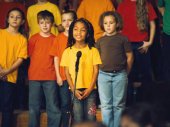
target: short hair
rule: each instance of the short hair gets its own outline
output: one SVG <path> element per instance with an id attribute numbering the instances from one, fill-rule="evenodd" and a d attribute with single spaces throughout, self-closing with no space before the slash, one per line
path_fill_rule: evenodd
<path id="1" fill-rule="evenodd" d="M 104 28 L 104 24 L 103 26 L 104 22 L 104 18 L 107 16 L 113 16 L 114 17 L 117 24 L 118 24 L 116 30 L 118 31 L 122 30 L 123 26 L 123 21 L 121 15 L 119 13 L 112 11 L 108 11 L 106 12 L 105 12 L 100 16 L 99 23 L 100 28 L 104 31 L 105 31 Z"/>
<path id="2" fill-rule="evenodd" d="M 67 10 L 63 12 L 62 15 L 65 14 L 71 14 L 73 19 L 73 21 L 77 19 L 77 15 L 75 11 L 71 10 Z"/>
<path id="3" fill-rule="evenodd" d="M 39 20 L 44 19 L 50 20 L 52 24 L 53 22 L 54 24 L 54 17 L 52 13 L 47 10 L 42 10 L 44 11 L 40 11 L 37 15 L 37 20 L 39 23 Z"/>
<path id="4" fill-rule="evenodd" d="M 74 124 L 73 127 L 106 127 L 103 123 L 99 122 L 95 122 L 90 121 L 86 122 L 83 122 Z"/>

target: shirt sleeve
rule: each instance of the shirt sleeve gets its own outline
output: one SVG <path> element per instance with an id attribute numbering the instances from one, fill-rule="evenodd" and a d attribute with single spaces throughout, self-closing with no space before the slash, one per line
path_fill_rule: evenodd
<path id="1" fill-rule="evenodd" d="M 158 7 L 164 7 L 165 5 L 164 0 L 158 0 Z"/>
<path id="2" fill-rule="evenodd" d="M 61 59 L 60 66 L 67 67 L 68 67 L 69 63 L 68 65 L 69 62 L 69 59 L 68 58 L 69 54 L 67 53 L 69 53 L 68 48 L 64 50 L 63 54 Z"/>
<path id="3" fill-rule="evenodd" d="M 27 41 L 25 37 L 21 43 L 20 50 L 19 51 L 18 58 L 22 58 L 26 59 L 28 57 L 27 48 Z"/>
<path id="4" fill-rule="evenodd" d="M 82 1 L 77 11 L 77 14 L 78 18 L 83 18 L 81 17 L 85 18 L 85 3 L 86 2 Z"/>
<path id="5" fill-rule="evenodd" d="M 54 12 L 53 10 L 54 14 L 53 12 L 54 15 L 55 13 L 54 18 L 56 25 L 60 25 L 61 23 L 61 15 L 58 7 L 56 6 L 54 6 Z"/>
<path id="6" fill-rule="evenodd" d="M 57 36 L 54 40 L 52 47 L 50 51 L 50 55 L 55 56 L 59 56 L 59 44 Z"/>
<path id="7" fill-rule="evenodd" d="M 31 56 L 34 50 L 35 44 L 36 43 L 35 38 L 34 40 L 32 36 L 29 40 L 28 45 L 28 55 Z"/>
<path id="8" fill-rule="evenodd" d="M 102 64 L 100 56 L 98 50 L 95 48 L 91 49 L 93 50 L 93 65 L 95 65 Z"/>
<path id="9" fill-rule="evenodd" d="M 149 21 L 155 20 L 157 17 L 155 10 L 154 10 L 152 5 L 149 3 L 148 4 L 148 13 Z"/>
<path id="10" fill-rule="evenodd" d="M 132 51 L 131 44 L 128 40 L 127 37 L 124 41 L 124 46 L 123 44 L 125 52 L 131 52 Z"/>
<path id="11" fill-rule="evenodd" d="M 108 0 L 107 11 L 115 11 L 115 7 L 114 7 L 112 2 L 109 0 Z"/>

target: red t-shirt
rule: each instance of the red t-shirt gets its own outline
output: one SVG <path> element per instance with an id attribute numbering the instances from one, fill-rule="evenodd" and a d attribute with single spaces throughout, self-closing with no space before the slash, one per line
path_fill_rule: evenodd
<path id="1" fill-rule="evenodd" d="M 67 46 L 68 38 L 65 34 L 64 36 L 64 33 L 60 33 L 55 39 L 52 47 L 50 53 L 50 55 L 55 56 L 56 56 L 60 59 L 58 60 L 61 61 L 61 58 L 63 53 Z M 58 69 L 60 69 L 60 73 L 62 80 L 66 80 L 65 71 L 64 72 L 64 67 L 59 66 L 61 67 Z"/>
<path id="2" fill-rule="evenodd" d="M 132 42 L 138 42 L 148 40 L 148 32 L 142 32 L 138 29 L 137 25 L 136 12 L 136 2 L 134 1 L 129 0 L 125 0 L 119 5 L 117 10 L 120 15 L 122 16 L 123 20 L 123 27 L 122 34 L 128 37 L 129 41 Z M 147 3 L 148 13 L 148 17 L 149 21 L 151 21 L 157 18 L 157 16 L 151 4 Z"/>
<path id="3" fill-rule="evenodd" d="M 29 80 L 56 80 L 56 76 L 54 64 L 54 57 L 49 54 L 50 51 L 54 41 L 55 37 L 56 36 L 52 34 L 51 36 L 47 37 L 43 37 L 38 33 L 37 33 L 30 38 L 28 46 L 28 51 L 30 58 L 30 64 L 29 68 L 28 73 Z"/>
<path id="4" fill-rule="evenodd" d="M 26 10 L 24 5 L 20 3 L 16 2 L 0 2 L 0 28 L 5 28 L 6 26 L 6 18 L 8 11 L 12 9 L 13 8 L 17 8 L 21 9 L 26 15 Z"/>

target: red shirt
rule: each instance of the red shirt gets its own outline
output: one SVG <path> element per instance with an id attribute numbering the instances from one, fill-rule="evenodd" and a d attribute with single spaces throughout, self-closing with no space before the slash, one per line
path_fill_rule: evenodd
<path id="1" fill-rule="evenodd" d="M 56 80 L 56 76 L 54 64 L 54 57 L 49 54 L 50 51 L 53 44 L 54 38 L 55 40 L 55 35 L 52 34 L 51 36 L 47 37 L 43 37 L 38 33 L 37 33 L 30 38 L 28 46 L 28 51 L 30 58 L 30 66 L 28 72 L 29 81 L 30 80 Z"/>
<path id="2" fill-rule="evenodd" d="M 8 11 L 12 9 L 13 8 L 17 8 L 21 9 L 26 15 L 26 10 L 24 5 L 20 3 L 16 2 L 0 2 L 0 28 L 5 28 L 6 26 L 6 18 Z"/>
<path id="3" fill-rule="evenodd" d="M 124 2 L 123 2 L 119 5 L 117 10 L 120 15 L 121 15 L 123 19 L 123 24 L 124 22 L 123 27 L 122 34 L 128 37 L 129 41 L 132 42 L 138 42 L 148 40 L 148 32 L 142 32 L 138 29 L 137 25 L 136 12 L 136 2 L 134 1 L 128 0 L 124 0 Z M 149 21 L 151 21 L 157 18 L 157 16 L 151 4 L 147 3 L 148 13 L 148 17 Z"/>

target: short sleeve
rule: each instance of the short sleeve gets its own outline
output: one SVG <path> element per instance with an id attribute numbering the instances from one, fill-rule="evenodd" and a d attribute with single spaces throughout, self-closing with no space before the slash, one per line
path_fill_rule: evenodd
<path id="1" fill-rule="evenodd" d="M 165 5 L 164 0 L 158 0 L 158 7 L 164 7 Z"/>
<path id="2" fill-rule="evenodd" d="M 22 58 L 26 59 L 28 57 L 27 48 L 27 42 L 26 38 L 24 38 L 21 44 L 18 56 L 18 58 Z"/>
<path id="3" fill-rule="evenodd" d="M 125 52 L 131 52 L 132 51 L 131 44 L 128 40 L 127 37 L 124 41 L 124 46 L 123 44 Z"/>
<path id="4" fill-rule="evenodd" d="M 67 67 L 68 67 L 69 63 L 68 65 L 69 61 L 68 56 L 69 56 L 69 52 L 68 48 L 64 50 L 63 54 L 61 59 L 60 66 Z"/>
<path id="5" fill-rule="evenodd" d="M 60 25 L 61 23 L 61 15 L 59 10 L 57 6 L 55 6 L 54 9 L 54 15 L 55 13 L 54 18 L 56 25 Z"/>
<path id="6" fill-rule="evenodd" d="M 109 0 L 108 0 L 107 11 L 115 11 L 115 9 L 111 1 Z"/>
<path id="7" fill-rule="evenodd" d="M 84 19 L 85 15 L 85 3 L 86 2 L 82 1 L 77 11 L 77 14 L 78 18 L 82 18 L 83 17 Z"/>
<path id="8" fill-rule="evenodd" d="M 33 35 L 29 40 L 28 45 L 28 55 L 31 56 L 34 50 L 35 44 L 36 42 L 34 38 L 33 39 Z"/>
<path id="9" fill-rule="evenodd" d="M 154 10 L 152 5 L 150 3 L 146 4 L 148 5 L 148 13 L 149 21 L 155 20 L 157 17 L 155 10 Z"/>
<path id="10" fill-rule="evenodd" d="M 93 65 L 95 65 L 102 64 L 100 56 L 98 50 L 95 48 L 91 49 L 93 50 Z"/>
<path id="11" fill-rule="evenodd" d="M 54 40 L 52 47 L 50 51 L 50 55 L 55 56 L 59 56 L 59 43 L 58 38 L 57 36 Z"/>

